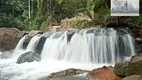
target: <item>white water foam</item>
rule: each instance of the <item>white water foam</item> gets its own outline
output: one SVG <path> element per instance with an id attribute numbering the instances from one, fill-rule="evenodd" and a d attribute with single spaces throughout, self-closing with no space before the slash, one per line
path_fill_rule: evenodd
<path id="1" fill-rule="evenodd" d="M 90 70 L 100 67 L 105 66 L 103 65 L 107 66 L 109 64 L 79 64 L 81 63 L 76 64 L 64 61 L 51 60 L 38 62 L 25 63 L 21 64 L 16 64 L 14 61 L 10 60 L 0 60 L 0 68 L 2 79 L 3 80 L 37 80 L 39 78 L 48 76 L 51 73 L 56 72 L 67 69 L 72 68 L 82 69 L 86 70 Z"/>

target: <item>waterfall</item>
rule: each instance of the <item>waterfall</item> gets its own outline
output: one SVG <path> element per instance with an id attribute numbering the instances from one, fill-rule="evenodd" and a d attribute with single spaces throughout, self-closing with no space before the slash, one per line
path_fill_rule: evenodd
<path id="1" fill-rule="evenodd" d="M 76 33 L 72 36 L 71 40 L 68 45 L 66 51 L 65 55 L 64 60 L 67 60 L 73 62 L 86 62 L 84 63 L 90 62 L 89 56 L 89 52 L 87 51 L 89 51 L 89 47 L 87 41 L 86 35 L 86 31 L 81 31 L 81 33 Z"/>
<path id="2" fill-rule="evenodd" d="M 30 41 L 26 49 L 26 51 L 35 51 L 35 49 L 41 37 L 40 35 L 37 35 L 33 37 Z"/>
<path id="3" fill-rule="evenodd" d="M 23 44 L 27 36 L 26 34 L 23 38 L 21 38 L 16 47 L 12 55 L 12 58 L 17 58 L 20 54 L 21 53 L 25 50 L 22 49 L 23 45 Z"/>
<path id="4" fill-rule="evenodd" d="M 67 36 L 66 32 L 58 38 L 56 38 L 56 35 L 58 35 L 58 33 L 55 33 L 53 34 L 48 38 L 46 40 L 42 51 L 41 58 L 44 59 L 59 60 L 63 58 L 66 45 L 67 45 Z"/>
<path id="5" fill-rule="evenodd" d="M 123 40 L 124 44 L 125 47 L 124 47 L 126 54 L 129 53 L 129 55 L 127 56 L 135 55 L 135 51 L 134 46 L 132 39 L 132 38 L 133 37 L 128 34 L 127 34 L 123 36 Z"/>
<path id="6" fill-rule="evenodd" d="M 55 39 L 55 35 L 59 34 L 59 32 L 51 35 L 46 39 L 41 55 L 42 60 L 62 60 L 71 62 L 76 63 L 114 63 L 121 60 L 124 56 L 129 57 L 135 54 L 135 51 L 133 43 L 133 39 L 130 34 L 126 34 L 126 33 L 120 37 L 118 32 L 112 28 L 108 28 L 108 29 L 103 28 L 101 29 L 85 29 L 80 31 L 76 31 L 71 38 L 69 42 L 67 34 L 69 32 L 65 32 L 56 38 Z M 124 45 L 119 45 L 122 44 Z"/>
<path id="7" fill-rule="evenodd" d="M 44 60 L 62 60 L 71 62 L 76 63 L 114 63 L 118 61 L 119 61 L 125 57 L 129 57 L 135 55 L 135 51 L 133 41 L 133 39 L 131 35 L 127 33 L 127 32 L 120 37 L 120 36 L 116 29 L 115 31 L 113 28 L 107 28 L 109 29 L 101 28 L 103 29 L 96 28 L 98 29 L 91 29 L 77 30 L 72 32 L 73 33 L 72 36 L 67 34 L 71 32 L 69 32 L 68 31 L 64 32 L 56 32 L 52 34 L 51 33 L 46 35 L 45 34 L 41 35 L 37 35 L 32 38 L 29 43 L 26 49 L 23 49 L 23 44 L 26 38 L 26 36 L 23 37 L 19 42 L 13 53 L 12 57 L 17 57 L 23 53 L 27 51 L 35 51 L 36 48 L 39 41 L 41 37 L 45 36 L 47 37 L 42 50 L 41 55 L 41 59 Z"/>
<path id="8" fill-rule="evenodd" d="M 87 70 L 91 70 L 104 66 L 108 66 L 112 65 L 112 66 L 118 61 L 125 60 L 128 56 L 128 58 L 134 55 L 135 55 L 135 51 L 133 38 L 127 31 L 127 30 L 118 30 L 111 28 L 93 28 L 89 29 L 77 30 L 69 31 L 59 32 L 39 34 L 34 36 L 29 42 L 27 46 L 28 47 L 23 47 L 23 43 L 25 42 L 27 35 L 22 38 L 21 39 L 17 45 L 15 49 L 11 59 L 4 60 L 0 59 L 0 69 L 2 80 L 37 80 L 38 78 L 47 76 L 51 73 L 67 69 L 72 68 Z M 37 49 L 41 49 L 38 54 L 40 54 L 41 58 L 41 61 L 37 62 L 36 61 L 32 62 L 27 62 L 20 64 L 16 64 L 15 59 L 17 59 L 22 54 L 26 53 L 27 51 L 31 51 L 36 52 L 32 54 L 36 54 Z"/>
<path id="9" fill-rule="evenodd" d="M 32 38 L 29 43 L 26 49 L 27 50 L 23 49 L 23 44 L 26 39 L 27 35 L 26 35 L 22 38 L 21 38 L 16 47 L 12 55 L 12 59 L 13 58 L 17 59 L 20 55 L 28 51 L 34 51 L 41 37 L 40 35 L 37 35 Z"/>

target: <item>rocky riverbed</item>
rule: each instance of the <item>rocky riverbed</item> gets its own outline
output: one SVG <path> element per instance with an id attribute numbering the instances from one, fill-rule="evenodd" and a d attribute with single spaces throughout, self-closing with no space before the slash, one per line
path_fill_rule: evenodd
<path id="1" fill-rule="evenodd" d="M 142 80 L 142 68 L 141 70 L 142 64 L 142 57 L 138 56 L 133 56 L 130 61 L 122 62 L 120 62 L 116 63 L 114 67 L 110 66 L 105 66 L 95 69 L 91 70 L 93 71 L 89 71 L 78 69 L 69 69 L 53 73 L 52 73 L 46 77 L 38 79 L 39 80 Z"/>

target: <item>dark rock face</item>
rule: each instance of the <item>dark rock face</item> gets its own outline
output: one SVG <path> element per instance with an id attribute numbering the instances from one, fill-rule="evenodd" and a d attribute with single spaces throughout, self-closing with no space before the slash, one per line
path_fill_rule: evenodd
<path id="1" fill-rule="evenodd" d="M 128 76 L 122 79 L 123 80 L 142 80 L 142 76 L 140 75 L 131 75 L 133 76 Z"/>
<path id="2" fill-rule="evenodd" d="M 38 44 L 37 45 L 36 49 L 36 53 L 40 54 L 43 48 L 44 44 L 46 40 L 46 38 L 45 37 L 41 37 Z"/>
<path id="3" fill-rule="evenodd" d="M 76 31 L 70 31 L 67 33 L 67 37 L 68 43 L 70 41 L 75 32 Z"/>
<path id="4" fill-rule="evenodd" d="M 92 70 L 94 71 L 89 72 L 86 78 L 86 80 L 121 80 L 121 78 L 114 74 L 114 72 L 109 68 L 104 66 L 104 67 L 96 69 Z"/>
<path id="5" fill-rule="evenodd" d="M 136 38 L 136 50 L 138 54 L 136 55 L 141 56 L 142 56 L 142 38 L 140 37 L 138 38 Z"/>
<path id="6" fill-rule="evenodd" d="M 15 28 L 0 28 L 0 48 L 2 49 L 6 49 L 4 48 L 8 49 L 15 48 L 15 47 L 20 39 L 26 34 L 26 33 Z"/>
<path id="7" fill-rule="evenodd" d="M 78 69 L 68 69 L 63 71 L 62 71 L 50 74 L 48 77 L 49 78 L 55 78 L 65 76 L 70 76 L 82 74 L 86 72 L 87 72 L 89 71 Z"/>
<path id="8" fill-rule="evenodd" d="M 23 54 L 17 59 L 17 63 L 20 64 L 26 62 L 41 61 L 39 60 L 41 59 L 39 54 L 38 54 L 34 52 L 30 51 L 28 52 L 27 52 Z"/>

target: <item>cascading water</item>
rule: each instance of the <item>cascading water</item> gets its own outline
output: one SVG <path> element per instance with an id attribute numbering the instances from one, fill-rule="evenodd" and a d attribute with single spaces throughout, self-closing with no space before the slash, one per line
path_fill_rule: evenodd
<path id="1" fill-rule="evenodd" d="M 46 59 L 48 60 L 50 59 L 55 60 L 55 59 L 59 60 L 63 60 L 71 62 L 80 63 L 115 63 L 115 62 L 120 60 L 123 56 L 130 56 L 134 55 L 134 47 L 133 43 L 132 38 L 129 33 L 122 36 L 122 42 L 119 41 L 120 38 L 116 30 L 115 30 L 111 28 L 109 29 L 92 29 L 91 28 L 92 32 L 89 32 L 89 30 L 82 30 L 78 32 L 75 33 L 71 38 L 70 42 L 67 42 L 67 37 L 66 32 L 58 38 L 54 38 L 55 34 L 59 34 L 57 33 L 53 34 L 48 38 L 47 38 L 42 51 L 42 59 Z M 124 46 L 119 47 L 119 43 L 124 44 Z M 121 51 L 123 50 L 120 49 L 125 48 L 125 51 L 124 49 L 122 53 Z M 122 56 L 120 55 L 120 54 L 126 54 Z M 60 57 L 61 56 L 63 57 Z"/>
<path id="2" fill-rule="evenodd" d="M 78 63 L 81 62 L 86 63 L 90 62 L 89 55 L 88 50 L 89 52 L 88 45 L 86 35 L 86 31 L 82 32 L 84 31 L 81 31 L 81 34 L 77 33 L 74 34 L 71 39 L 68 45 L 67 46 L 65 53 L 64 52 L 65 55 L 63 59 L 69 61 L 77 63 L 76 62 Z"/>
<path id="3" fill-rule="evenodd" d="M 33 37 L 30 41 L 26 49 L 26 51 L 35 51 L 35 47 L 36 47 L 41 37 L 40 35 L 37 35 Z"/>
<path id="4" fill-rule="evenodd" d="M 13 58 L 17 59 L 20 55 L 28 51 L 34 51 L 35 48 L 39 41 L 41 37 L 42 36 L 38 35 L 34 36 L 30 41 L 26 49 L 27 50 L 23 49 L 23 44 L 26 39 L 27 35 L 25 35 L 19 42 L 16 47 L 13 54 L 12 53 L 12 58 Z"/>
<path id="5" fill-rule="evenodd" d="M 35 50 L 37 47 L 41 37 L 45 37 L 46 41 L 44 43 L 43 48 L 40 54 L 41 54 L 41 61 L 39 62 L 33 62 L 29 63 L 17 64 L 13 61 L 9 61 L 12 59 L 6 60 L 0 60 L 0 70 L 3 76 L 2 80 L 35 80 L 40 77 L 46 76 L 51 73 L 70 68 L 76 68 L 90 70 L 105 65 L 113 64 L 118 61 L 119 61 L 125 57 L 129 57 L 134 55 L 135 53 L 134 45 L 133 43 L 133 39 L 131 35 L 127 33 L 124 33 L 120 35 L 118 31 L 111 28 L 98 28 L 94 29 L 88 29 L 71 31 L 61 32 L 57 32 L 48 34 L 38 35 L 34 36 L 30 41 L 26 49 L 23 49 L 23 45 L 24 42 L 26 38 L 26 36 L 23 37 L 19 42 L 14 52 L 12 57 L 19 56 L 25 52 L 28 51 L 37 51 Z M 23 50 L 21 54 L 20 50 Z"/>
<path id="6" fill-rule="evenodd" d="M 23 44 L 27 36 L 26 34 L 23 38 L 21 38 L 16 47 L 12 55 L 12 58 L 16 58 L 21 54 L 18 54 L 23 52 L 22 46 L 23 48 Z"/>
<path id="7" fill-rule="evenodd" d="M 41 57 L 43 60 L 46 59 L 59 60 L 63 57 L 65 49 L 65 47 L 67 44 L 67 38 L 66 31 L 63 35 L 58 38 L 56 38 L 56 34 L 57 35 L 59 34 L 57 33 L 52 34 L 49 38 L 46 39 L 42 52 Z"/>
<path id="8" fill-rule="evenodd" d="M 134 46 L 132 39 L 132 37 L 128 34 L 126 34 L 126 36 L 125 34 L 123 38 L 124 44 L 125 48 L 124 46 L 126 54 L 129 53 L 129 55 L 127 56 L 135 55 L 135 51 Z"/>

